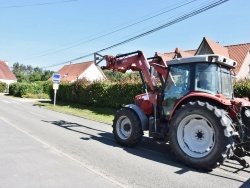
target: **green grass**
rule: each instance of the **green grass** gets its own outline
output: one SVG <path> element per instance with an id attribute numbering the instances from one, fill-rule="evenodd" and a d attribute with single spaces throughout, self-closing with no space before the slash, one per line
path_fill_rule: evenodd
<path id="1" fill-rule="evenodd" d="M 64 113 L 74 115 L 85 118 L 93 120 L 98 121 L 109 124 L 112 124 L 114 116 L 115 112 L 116 114 L 117 109 L 103 108 L 99 107 L 87 106 L 71 103 L 57 102 L 55 106 L 54 106 L 53 102 L 38 102 L 34 105 L 39 106 L 41 106 L 52 110 Z"/>

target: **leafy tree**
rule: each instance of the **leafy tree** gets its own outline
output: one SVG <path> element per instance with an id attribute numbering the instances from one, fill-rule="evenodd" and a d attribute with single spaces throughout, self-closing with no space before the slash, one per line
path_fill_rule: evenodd
<path id="1" fill-rule="evenodd" d="M 45 81 L 49 79 L 53 74 L 55 72 L 48 70 L 43 70 L 42 68 L 36 67 L 34 68 L 30 65 L 25 66 L 27 65 L 20 64 L 17 62 L 13 64 L 13 73 L 14 73 L 16 77 L 18 82 L 23 82 L 23 83 L 27 82 L 29 83 L 37 81 Z"/>
<path id="2" fill-rule="evenodd" d="M 54 71 L 46 70 L 45 70 L 42 75 L 41 77 L 41 81 L 46 81 L 53 75 Z"/>
<path id="3" fill-rule="evenodd" d="M 41 74 L 40 74 L 36 72 L 35 72 L 29 76 L 29 82 L 41 81 Z"/>

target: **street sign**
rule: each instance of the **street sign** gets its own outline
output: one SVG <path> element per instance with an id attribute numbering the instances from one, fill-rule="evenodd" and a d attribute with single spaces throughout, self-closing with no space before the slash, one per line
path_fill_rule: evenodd
<path id="1" fill-rule="evenodd" d="M 59 84 L 57 83 L 53 83 L 53 88 L 54 90 L 58 90 L 59 88 Z"/>
<path id="2" fill-rule="evenodd" d="M 60 82 L 60 74 L 53 74 L 53 79 L 52 77 L 53 82 L 57 83 Z"/>
<path id="3" fill-rule="evenodd" d="M 58 84 L 60 81 L 60 74 L 53 74 L 53 79 L 52 77 L 53 82 L 54 96 L 54 107 L 56 103 L 56 95 L 57 91 L 59 88 L 59 84 Z"/>

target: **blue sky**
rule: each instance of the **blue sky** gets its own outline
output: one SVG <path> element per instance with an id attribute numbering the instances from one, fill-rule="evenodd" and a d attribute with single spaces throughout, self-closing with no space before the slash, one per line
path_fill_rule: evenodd
<path id="1" fill-rule="evenodd" d="M 48 68 L 47 69 L 56 71 L 68 63 L 52 67 L 48 67 L 55 64 L 59 64 L 91 53 L 102 49 L 152 29 L 170 21 L 186 12 L 190 12 L 195 7 L 200 7 L 203 3 L 215 2 L 211 0 L 130 0 L 123 1 L 119 0 L 15 0 L 0 0 L 1 19 L 0 44 L 0 59 L 8 61 L 11 67 L 16 61 L 22 64 Z M 207 11 L 139 39 L 118 47 L 102 52 L 103 55 L 113 55 L 140 50 L 144 51 L 148 57 L 152 57 L 156 51 L 161 53 L 173 51 L 177 47 L 183 50 L 197 49 L 204 36 L 223 45 L 229 45 L 245 43 L 250 43 L 250 0 L 229 0 L 227 2 Z M 162 14 L 151 19 L 98 39 L 92 40 L 108 33 L 142 20 L 153 16 L 160 13 Z M 93 56 L 83 59 L 71 62 L 75 63 L 93 60 Z M 183 4 L 183 6 L 163 14 L 163 12 Z M 190 3 L 184 6 L 184 3 Z M 93 41 L 85 43 L 89 40 Z"/>

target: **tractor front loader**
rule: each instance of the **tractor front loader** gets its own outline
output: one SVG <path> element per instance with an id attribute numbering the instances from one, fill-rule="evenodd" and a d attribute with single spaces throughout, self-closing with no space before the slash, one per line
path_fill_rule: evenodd
<path id="1" fill-rule="evenodd" d="M 102 59 L 106 59 L 106 65 L 101 68 L 125 73 L 127 70 L 138 71 L 140 74 L 145 93 L 135 96 L 135 104 L 129 104 L 121 108 L 115 115 L 113 123 L 113 133 L 117 142 L 125 146 L 136 146 L 142 139 L 143 131 L 149 131 L 149 136 L 157 140 L 161 140 L 169 143 L 177 158 L 187 165 L 193 167 L 201 169 L 210 170 L 223 163 L 227 159 L 237 160 L 244 167 L 249 167 L 249 164 L 241 157 L 250 156 L 250 103 L 248 99 L 244 98 L 235 98 L 233 92 L 233 86 L 232 81 L 234 76 L 232 71 L 236 66 L 236 62 L 228 58 L 216 54 L 204 55 L 169 60 L 164 54 L 156 53 L 154 57 L 148 58 L 140 51 L 114 56 L 95 54 L 95 61 L 97 65 Z"/>

